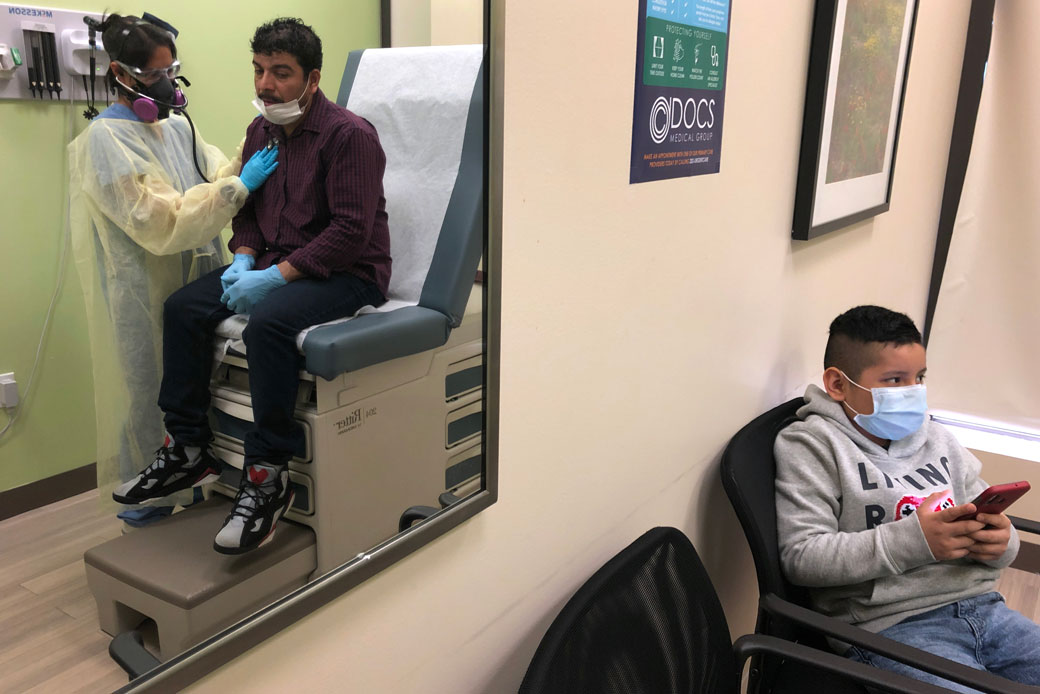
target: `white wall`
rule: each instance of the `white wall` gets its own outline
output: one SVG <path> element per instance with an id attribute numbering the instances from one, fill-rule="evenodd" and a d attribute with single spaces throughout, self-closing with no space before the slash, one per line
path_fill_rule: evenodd
<path id="1" fill-rule="evenodd" d="M 430 0 L 431 45 L 451 45 L 481 43 L 483 39 L 483 0 Z"/>
<path id="2" fill-rule="evenodd" d="M 409 46 L 474 44 L 483 42 L 483 0 L 394 0 L 391 6 L 391 45 L 395 47 Z"/>
<path id="3" fill-rule="evenodd" d="M 431 9 L 430 0 L 395 0 L 391 5 L 390 19 L 391 33 L 391 45 L 395 47 L 412 46 L 426 46 L 431 44 Z"/>
<path id="4" fill-rule="evenodd" d="M 1036 375 L 1036 359 L 1040 346 L 1040 322 L 1038 315 L 1040 236 L 1035 232 L 1040 218 L 1040 199 L 1035 193 L 1035 183 L 1040 172 L 1040 139 L 1034 135 L 1040 115 L 1040 93 L 1031 88 L 1040 65 L 1040 47 L 1035 38 L 1040 25 L 1040 2 L 1000 2 L 995 5 L 992 40 L 969 163 L 929 342 L 930 406 L 984 419 L 1010 430 L 1040 432 L 1040 379 Z M 962 368 L 967 364 L 989 364 L 992 368 Z M 1034 483 L 1040 483 L 1040 469 L 1032 473 Z"/>
<path id="5" fill-rule="evenodd" d="M 525 0 L 507 4 L 506 35 L 500 501 L 471 521 L 205 679 L 194 691 L 293 690 L 372 692 L 514 692 L 544 628 L 577 586 L 614 553 L 654 524 L 677 525 L 691 536 L 719 587 L 734 633 L 753 629 L 755 586 L 752 562 L 717 477 L 718 457 L 730 435 L 747 420 L 818 378 L 829 320 L 857 303 L 881 303 L 922 320 L 969 8 L 968 0 L 922 0 L 910 72 L 891 211 L 871 221 L 806 244 L 789 241 L 813 2 L 734 0 L 721 174 L 633 186 L 628 184 L 637 11 L 635 3 Z"/>

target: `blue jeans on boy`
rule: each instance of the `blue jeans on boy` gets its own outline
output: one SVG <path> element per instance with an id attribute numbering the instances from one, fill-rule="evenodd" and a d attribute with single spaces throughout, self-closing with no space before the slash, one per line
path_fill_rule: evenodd
<path id="1" fill-rule="evenodd" d="M 386 300 L 374 284 L 343 271 L 323 280 L 304 278 L 275 289 L 252 309 L 243 337 L 246 347 L 254 426 L 246 436 L 244 444 L 246 466 L 261 461 L 280 466 L 286 464 L 294 451 L 302 447 L 304 435 L 301 426 L 293 417 L 298 389 L 298 372 L 304 364 L 296 345 L 297 334 L 309 326 L 349 316 L 365 305 L 380 305 Z M 206 275 L 174 292 L 164 303 L 163 373 L 158 404 L 164 413 L 166 429 L 177 442 L 186 445 L 204 445 L 212 439 L 208 416 L 210 397 L 209 387 L 214 355 L 214 328 L 234 313 L 219 301 L 223 291 L 220 280 L 226 266 Z"/>
<path id="2" fill-rule="evenodd" d="M 1021 684 L 1040 685 L 1040 626 L 1005 605 L 1003 597 L 999 593 L 992 592 L 962 600 L 909 618 L 879 633 L 891 639 L 980 670 L 985 670 Z M 976 694 L 977 691 L 853 646 L 844 655 L 854 660 L 961 692 Z"/>

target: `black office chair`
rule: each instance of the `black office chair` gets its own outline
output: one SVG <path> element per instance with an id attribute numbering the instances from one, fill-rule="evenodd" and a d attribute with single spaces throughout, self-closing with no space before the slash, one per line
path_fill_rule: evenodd
<path id="1" fill-rule="evenodd" d="M 770 636 L 745 636 L 732 643 L 724 613 L 706 571 L 689 539 L 676 528 L 659 527 L 647 532 L 600 568 L 571 598 L 547 630 L 533 658 L 520 689 L 520 694 L 735 694 L 739 691 L 742 665 L 749 656 L 760 653 L 811 664 L 819 672 L 830 671 L 853 677 L 881 691 L 937 694 L 946 690 Z M 803 682 L 799 692 L 828 690 L 818 688 L 814 682 Z"/>
<path id="2" fill-rule="evenodd" d="M 723 454 L 721 467 L 722 483 L 742 526 L 754 559 L 760 592 L 760 604 L 756 632 L 819 648 L 826 648 L 824 634 L 979 690 L 999 694 L 1036 690 L 899 643 L 807 609 L 809 603 L 806 591 L 789 583 L 782 572 L 779 557 L 775 504 L 775 461 L 772 447 L 779 431 L 796 419 L 795 413 L 805 402 L 800 396 L 782 404 L 752 420 L 733 437 Z M 801 691 L 797 687 L 813 677 L 798 663 L 766 654 L 753 658 L 748 690 L 760 694 Z M 823 688 L 814 685 L 814 689 L 838 694 L 866 692 L 861 685 L 842 679 L 828 682 Z M 1017 529 L 1037 532 L 1038 523 L 1012 518 Z"/>

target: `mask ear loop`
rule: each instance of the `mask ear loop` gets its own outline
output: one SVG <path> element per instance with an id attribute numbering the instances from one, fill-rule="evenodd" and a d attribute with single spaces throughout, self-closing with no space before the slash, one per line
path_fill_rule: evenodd
<path id="1" fill-rule="evenodd" d="M 297 99 L 297 101 L 307 95 L 310 85 L 309 74 L 305 82 L 304 88 L 300 95 Z"/>
<path id="2" fill-rule="evenodd" d="M 305 81 L 305 85 L 303 90 L 299 96 L 296 100 L 298 107 L 300 101 L 308 92 L 310 85 L 309 73 Z M 310 105 L 310 101 L 308 101 L 308 109 Z M 300 108 L 302 113 L 304 109 Z"/>
<path id="3" fill-rule="evenodd" d="M 856 415 L 862 416 L 862 413 L 860 413 L 853 408 L 846 402 L 848 401 L 842 401 L 843 405 Z"/>
<path id="4" fill-rule="evenodd" d="M 854 386 L 872 393 L 871 389 L 866 388 L 857 383 L 847 376 L 843 370 L 837 369 L 840 374 L 850 383 Z M 853 408 L 848 404 L 847 400 L 843 400 L 842 402 L 844 406 L 848 408 L 852 412 L 857 415 L 864 416 Z"/>

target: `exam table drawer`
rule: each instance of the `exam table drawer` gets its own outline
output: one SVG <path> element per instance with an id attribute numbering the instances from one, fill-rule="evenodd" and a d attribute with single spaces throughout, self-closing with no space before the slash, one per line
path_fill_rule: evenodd
<path id="1" fill-rule="evenodd" d="M 479 354 L 467 359 L 450 364 L 447 369 L 445 379 L 445 401 L 450 402 L 470 393 L 481 390 L 483 385 L 483 357 Z"/>
<path id="2" fill-rule="evenodd" d="M 478 400 L 469 404 L 451 411 L 447 415 L 445 423 L 445 448 L 450 449 L 476 439 L 481 436 L 483 423 L 482 402 Z"/>
<path id="3" fill-rule="evenodd" d="M 473 480 L 480 481 L 482 472 L 482 444 L 478 444 L 450 457 L 447 461 L 445 468 L 445 490 L 452 491 Z"/>
<path id="4" fill-rule="evenodd" d="M 253 428 L 253 416 L 252 409 L 245 405 L 213 397 L 210 412 L 211 427 L 218 444 L 238 453 L 244 453 L 243 444 L 246 434 Z M 312 459 L 312 430 L 309 422 L 297 417 L 297 422 L 302 426 L 304 435 L 301 447 L 293 452 L 293 460 L 300 463 L 309 463 Z"/>

